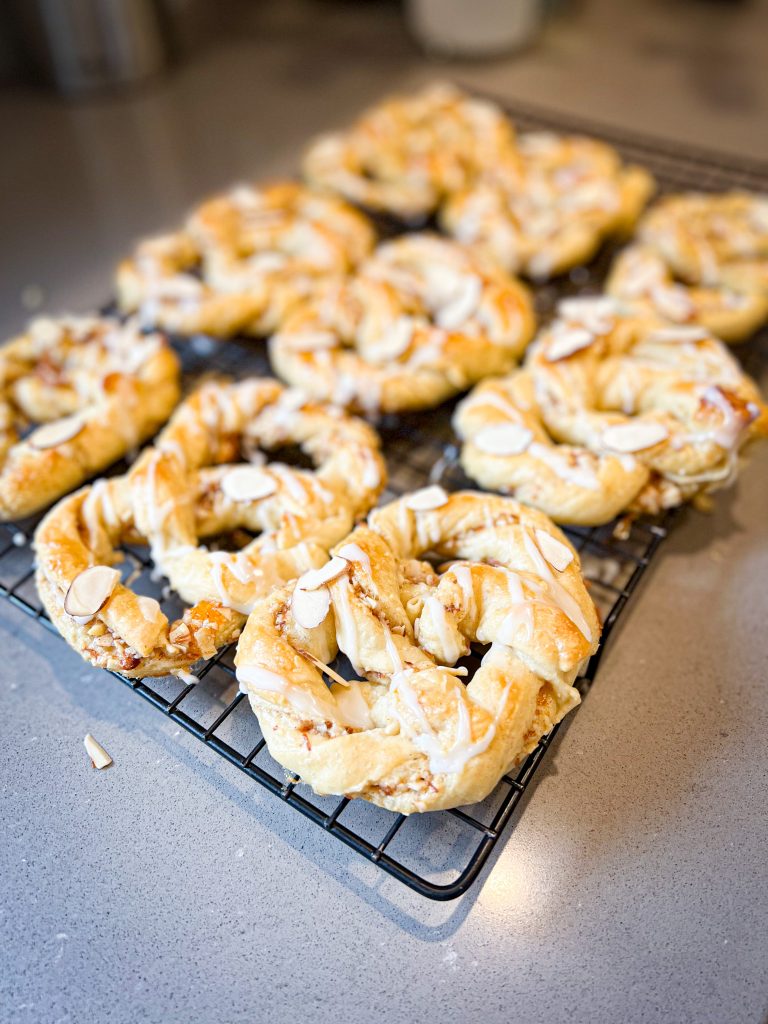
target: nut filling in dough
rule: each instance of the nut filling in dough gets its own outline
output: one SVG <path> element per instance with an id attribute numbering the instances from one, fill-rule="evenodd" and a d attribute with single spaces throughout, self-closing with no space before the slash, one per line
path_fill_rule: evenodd
<path id="1" fill-rule="evenodd" d="M 368 255 L 373 245 L 374 231 L 364 216 L 341 200 L 293 183 L 279 183 L 261 188 L 243 185 L 204 203 L 191 214 L 183 231 L 142 241 L 133 257 L 118 266 L 116 284 L 121 311 L 137 313 L 144 324 L 184 335 L 199 333 L 225 338 L 238 333 L 263 336 L 276 329 L 293 303 L 310 294 L 321 280 L 347 273 Z"/>
<path id="2" fill-rule="evenodd" d="M 546 516 L 509 498 L 466 492 L 449 495 L 437 486 L 404 497 L 376 511 L 335 549 L 330 563 L 271 594 L 254 608 L 239 642 L 236 660 L 238 678 L 258 718 L 272 756 L 320 793 L 359 797 L 404 814 L 438 809 L 481 801 L 494 787 L 580 699 L 572 683 L 598 645 L 600 628 L 595 607 L 585 588 L 576 551 Z M 460 662 L 473 645 L 488 647 L 467 686 Z M 360 678 L 347 683 L 326 667 L 342 651 Z"/>
<path id="3" fill-rule="evenodd" d="M 111 317 L 69 317 L 35 319 L 25 333 L 0 348 L 0 520 L 22 518 L 42 509 L 128 453 L 153 434 L 167 419 L 179 397 L 179 363 L 161 335 L 143 335 L 133 323 L 122 324 Z M 34 428 L 22 438 L 22 433 L 34 424 Z"/>
<path id="4" fill-rule="evenodd" d="M 527 288 L 486 259 L 453 242 L 428 234 L 413 234 L 382 244 L 356 275 L 322 290 L 312 299 L 297 306 L 270 342 L 270 361 L 279 376 L 317 398 L 371 414 L 432 408 L 487 376 L 507 372 L 519 359 L 534 330 L 532 304 Z"/>
<path id="5" fill-rule="evenodd" d="M 486 488 L 509 493 L 542 509 L 558 521 L 586 525 L 606 523 L 622 511 L 655 513 L 731 482 L 736 472 L 740 453 L 748 442 L 768 432 L 768 412 L 756 385 L 743 371 L 724 345 L 699 328 L 679 327 L 627 314 L 613 298 L 603 297 L 562 300 L 556 320 L 544 330 L 530 348 L 524 369 L 508 377 L 482 383 L 458 406 L 453 423 L 464 444 L 460 459 L 467 474 Z"/>
<path id="6" fill-rule="evenodd" d="M 273 588 L 327 561 L 327 552 L 375 502 L 385 482 L 385 469 L 374 430 L 333 408 L 319 406 L 269 380 L 253 379 L 230 385 L 208 384 L 181 405 L 153 447 L 146 450 L 126 476 L 99 482 L 61 501 L 42 522 L 35 537 L 38 590 L 52 619 L 69 643 L 92 663 L 137 677 L 183 670 L 237 636 L 250 609 Z M 190 607 L 178 621 L 170 623 L 155 600 L 135 594 L 112 567 L 120 558 L 116 548 L 123 543 L 148 544 L 156 568 Z M 315 472 L 267 462 L 261 449 L 273 449 L 298 444 L 317 467 Z M 240 537 L 240 550 L 211 550 L 200 539 Z M 250 457 L 251 463 L 232 464 L 240 456 Z"/>

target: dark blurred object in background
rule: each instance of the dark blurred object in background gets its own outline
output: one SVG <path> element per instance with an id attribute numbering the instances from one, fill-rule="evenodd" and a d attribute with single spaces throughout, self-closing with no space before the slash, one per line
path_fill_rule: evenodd
<path id="1" fill-rule="evenodd" d="M 20 71 L 32 74 L 66 95 L 77 95 L 111 87 L 138 83 L 154 76 L 168 64 L 169 48 L 164 16 L 158 0 L 12 0 L 6 11 L 18 49 Z"/>

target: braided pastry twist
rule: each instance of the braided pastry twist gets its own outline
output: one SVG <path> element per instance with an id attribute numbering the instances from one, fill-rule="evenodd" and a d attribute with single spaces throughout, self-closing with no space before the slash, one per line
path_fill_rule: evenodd
<path id="1" fill-rule="evenodd" d="M 52 620 L 72 646 L 94 664 L 137 677 L 187 669 L 198 657 L 209 657 L 237 635 L 254 603 L 272 588 L 327 560 L 327 548 L 346 534 L 375 501 L 386 479 L 375 433 L 366 423 L 346 417 L 335 409 L 313 405 L 273 381 L 252 379 L 229 385 L 206 384 L 180 406 L 154 447 L 145 451 L 126 476 L 100 482 L 64 500 L 49 513 L 36 532 L 38 590 Z M 119 559 L 115 548 L 126 543 L 148 544 L 155 567 L 190 607 L 178 621 L 170 623 L 155 600 L 135 595 L 112 567 Z M 271 449 L 297 443 L 318 467 L 315 473 L 278 464 L 231 465 L 242 454 L 259 457 L 258 444 Z M 259 534 L 236 551 L 207 549 L 198 539 L 243 535 Z"/>
<path id="2" fill-rule="evenodd" d="M 219 338 L 241 333 L 262 336 L 275 329 L 293 303 L 311 293 L 319 280 L 348 272 L 370 252 L 374 238 L 373 229 L 364 217 L 341 200 L 290 182 L 284 182 L 262 187 L 241 186 L 205 202 L 190 215 L 183 231 L 141 242 L 132 258 L 119 265 L 116 281 L 118 301 L 122 312 L 138 312 L 145 325 L 158 325 L 171 332 L 186 335 L 205 333 Z"/>
<path id="3" fill-rule="evenodd" d="M 504 379 L 483 383 L 458 406 L 453 424 L 464 443 L 460 459 L 467 474 L 487 488 L 510 493 L 542 509 L 559 522 L 592 525 L 608 522 L 623 510 L 655 513 L 732 481 L 740 453 L 748 442 L 768 433 L 768 411 L 754 382 L 746 376 L 726 348 L 699 328 L 677 327 L 627 314 L 609 297 L 564 300 L 559 304 L 557 320 L 543 330 L 530 349 L 525 369 Z"/>
<path id="4" fill-rule="evenodd" d="M 606 286 L 609 292 L 642 310 L 678 323 L 701 326 L 728 342 L 735 343 L 750 337 L 768 318 L 768 197 L 745 192 L 731 192 L 720 194 L 687 193 L 664 197 L 651 208 L 638 225 L 638 243 L 618 255 Z"/>
<path id="5" fill-rule="evenodd" d="M 282 378 L 316 398 L 372 413 L 430 408 L 470 386 L 482 377 L 508 371 L 520 356 L 533 332 L 533 310 L 527 289 L 489 261 L 452 242 L 429 234 L 411 234 L 380 245 L 355 276 L 319 291 L 314 298 L 296 307 L 269 343 L 271 365 Z"/>
<path id="6" fill-rule="evenodd" d="M 515 164 L 514 128 L 502 110 L 490 102 L 470 97 L 451 85 L 434 84 L 413 95 L 392 97 L 369 110 L 349 130 L 324 135 L 311 144 L 303 160 L 304 175 L 310 183 L 329 189 L 366 208 L 385 212 L 409 221 L 423 219 L 437 208 L 444 196 L 464 187 L 483 169 L 490 166 Z"/>
<path id="7" fill-rule="evenodd" d="M 479 179 L 450 197 L 440 213 L 441 226 L 460 242 L 478 245 L 511 272 L 518 272 L 537 280 L 545 280 L 578 265 L 588 263 L 608 237 L 629 234 L 653 190 L 655 182 L 644 168 L 623 165 L 617 152 L 606 144 L 586 137 L 557 135 L 547 132 L 523 134 L 519 139 L 520 163 L 515 166 L 489 166 Z"/>
<path id="8" fill-rule="evenodd" d="M 45 507 L 146 440 L 167 418 L 179 397 L 179 362 L 160 335 L 143 336 L 133 324 L 122 324 L 111 318 L 90 316 L 35 320 L 26 332 L 0 348 L 0 520 L 24 517 Z M 21 440 L 20 432 L 31 424 L 39 425 Z"/>
<path id="9" fill-rule="evenodd" d="M 580 699 L 572 683 L 598 644 L 600 626 L 580 573 L 578 554 L 546 516 L 509 499 L 468 492 L 450 495 L 435 487 L 404 497 L 376 511 L 338 546 L 330 563 L 272 594 L 255 608 L 239 641 L 236 660 L 238 678 L 258 717 L 271 754 L 319 792 L 359 797 L 404 814 L 479 802 Z M 455 664 L 477 644 L 490 646 L 466 687 Z M 364 681 L 345 682 L 325 667 L 341 651 Z M 448 563 L 435 572 L 425 554 Z M 323 671 L 336 681 L 328 688 L 323 681 Z"/>

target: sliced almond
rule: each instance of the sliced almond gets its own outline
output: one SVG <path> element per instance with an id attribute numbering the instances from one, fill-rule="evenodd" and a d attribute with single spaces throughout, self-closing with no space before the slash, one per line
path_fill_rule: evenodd
<path id="1" fill-rule="evenodd" d="M 446 330 L 458 330 L 475 314 L 483 294 L 483 284 L 480 278 L 473 275 L 469 275 L 461 277 L 449 301 L 437 312 L 436 321 L 438 326 Z"/>
<path id="2" fill-rule="evenodd" d="M 295 332 L 284 332 L 280 334 L 280 340 L 284 342 L 288 348 L 297 351 L 309 351 L 326 350 L 337 347 L 339 343 L 337 336 L 331 331 L 297 331 Z"/>
<path id="3" fill-rule="evenodd" d="M 586 296 L 562 300 L 558 306 L 558 315 L 567 320 L 578 323 L 594 334 L 602 334 L 610 330 L 614 319 L 618 312 L 618 303 L 611 296 Z"/>
<path id="4" fill-rule="evenodd" d="M 538 546 L 547 562 L 557 570 L 562 573 L 573 560 L 574 555 L 571 549 L 542 529 L 535 529 L 534 533 Z"/>
<path id="5" fill-rule="evenodd" d="M 274 493 L 277 489 L 277 483 L 269 474 L 257 466 L 248 465 L 234 467 L 223 477 L 221 487 L 224 494 L 233 501 L 252 501 L 262 499 Z"/>
<path id="6" fill-rule="evenodd" d="M 678 285 L 656 286 L 651 291 L 652 300 L 657 309 L 665 316 L 673 321 L 684 320 L 693 314 L 694 306 L 684 288 Z"/>
<path id="7" fill-rule="evenodd" d="M 445 505 L 449 501 L 449 496 L 445 490 L 438 485 L 433 485 L 419 490 L 410 494 L 404 499 L 404 503 L 407 508 L 413 511 L 426 511 L 436 509 Z"/>
<path id="8" fill-rule="evenodd" d="M 653 343 L 690 343 L 705 340 L 709 337 L 706 331 L 700 327 L 691 325 L 663 327 L 653 331 L 647 336 L 646 341 Z"/>
<path id="9" fill-rule="evenodd" d="M 89 732 L 84 739 L 84 745 L 87 752 L 95 769 L 104 769 L 112 764 L 113 760 L 104 748 L 98 742 Z"/>
<path id="10" fill-rule="evenodd" d="M 414 318 L 407 316 L 399 316 L 368 348 L 368 353 L 372 359 L 382 362 L 388 362 L 396 359 L 406 351 L 411 343 L 416 325 Z"/>
<path id="11" fill-rule="evenodd" d="M 157 621 L 162 614 L 160 606 L 157 600 L 147 596 L 138 596 L 137 603 L 142 616 L 146 621 L 152 623 Z"/>
<path id="12" fill-rule="evenodd" d="M 79 621 L 89 619 L 100 611 L 110 597 L 120 578 L 119 570 L 103 565 L 97 565 L 85 569 L 72 580 L 64 600 L 64 611 Z"/>
<path id="13" fill-rule="evenodd" d="M 296 622 L 305 629 L 311 629 L 321 624 L 327 616 L 330 606 L 330 592 L 324 587 L 309 591 L 296 586 L 291 599 L 291 612 Z"/>
<path id="14" fill-rule="evenodd" d="M 188 640 L 190 636 L 190 631 L 188 627 L 183 621 L 179 620 L 169 632 L 169 639 L 174 644 L 181 644 Z"/>
<path id="15" fill-rule="evenodd" d="M 661 442 L 669 436 L 666 428 L 661 424 L 653 422 L 636 422 L 634 423 L 620 424 L 608 427 L 603 433 L 602 437 L 603 443 L 606 447 L 618 452 L 629 453 L 649 448 Z"/>
<path id="16" fill-rule="evenodd" d="M 533 433 L 527 428 L 517 423 L 506 423 L 489 426 L 479 431 L 474 440 L 476 446 L 487 453 L 502 456 L 507 456 L 519 454 L 526 450 L 533 439 Z"/>
<path id="17" fill-rule="evenodd" d="M 296 587 L 306 591 L 313 591 L 325 586 L 347 572 L 349 565 L 348 560 L 342 557 L 335 556 L 319 569 L 312 569 L 307 571 L 298 579 Z"/>
<path id="18" fill-rule="evenodd" d="M 81 432 L 84 426 L 84 422 L 80 415 L 71 415 L 39 427 L 29 438 L 29 442 L 32 447 L 42 450 L 53 448 L 70 441 Z"/>
<path id="19" fill-rule="evenodd" d="M 594 335 L 585 328 L 578 327 L 570 328 L 565 326 L 552 331 L 550 338 L 545 347 L 545 358 L 550 362 L 558 361 L 590 346 L 594 340 Z"/>

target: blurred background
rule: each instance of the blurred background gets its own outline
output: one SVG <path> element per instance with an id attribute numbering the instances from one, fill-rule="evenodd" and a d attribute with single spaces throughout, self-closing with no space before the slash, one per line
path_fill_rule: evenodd
<path id="1" fill-rule="evenodd" d="M 514 103 L 543 107 L 595 122 L 724 152 L 736 158 L 768 159 L 768 4 L 730 0 L 221 0 L 5 0 L 0 6 L 0 137 L 5 141 L 0 173 L 0 328 L 7 337 L 37 311 L 81 311 L 108 297 L 112 267 L 138 237 L 171 226 L 204 194 L 237 181 L 295 173 L 301 148 L 314 133 L 347 123 L 364 107 L 391 91 L 407 90 L 435 78 L 447 78 Z"/>

